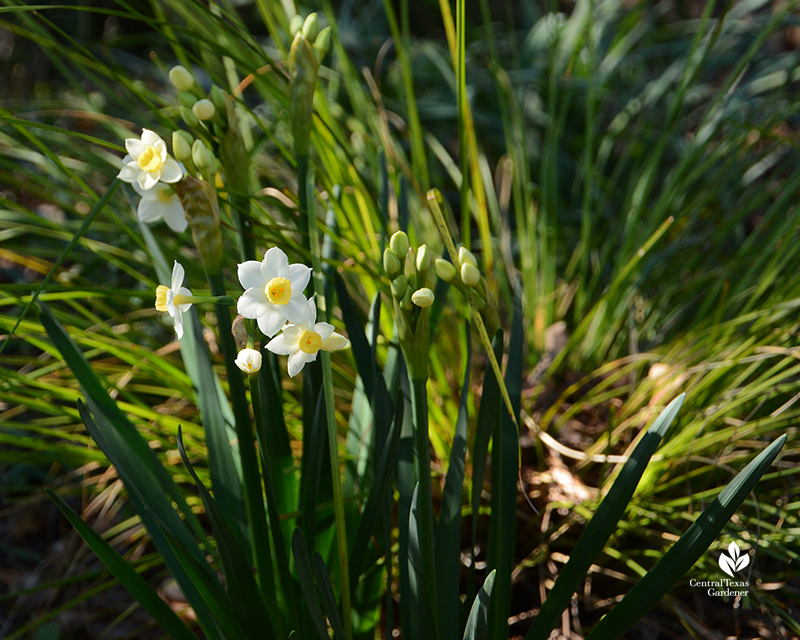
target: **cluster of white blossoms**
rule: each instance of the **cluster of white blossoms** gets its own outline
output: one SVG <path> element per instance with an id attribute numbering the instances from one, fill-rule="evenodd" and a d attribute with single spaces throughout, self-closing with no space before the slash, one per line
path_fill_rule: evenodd
<path id="1" fill-rule="evenodd" d="M 163 218 L 172 231 L 183 232 L 188 224 L 179 199 L 171 185 L 180 181 L 186 173 L 184 166 L 168 155 L 165 142 L 159 135 L 149 129 L 144 129 L 140 138 L 129 138 L 125 140 L 125 147 L 128 153 L 123 159 L 123 166 L 117 177 L 124 182 L 130 183 L 141 198 L 136 214 L 142 222 L 153 223 Z"/>
<path id="2" fill-rule="evenodd" d="M 246 292 L 238 299 L 237 310 L 245 318 L 256 320 L 261 331 L 271 339 L 266 348 L 275 354 L 288 356 L 288 372 L 291 377 L 296 376 L 308 362 L 315 361 L 320 350 L 337 351 L 349 346 L 349 340 L 334 332 L 334 326 L 325 322 L 316 322 L 316 307 L 313 299 L 306 299 L 303 292 L 310 279 L 311 268 L 299 263 L 290 265 L 284 252 L 276 247 L 267 250 L 263 261 L 248 261 L 238 266 L 239 279 Z M 159 285 L 156 290 L 156 309 L 168 313 L 174 320 L 177 337 L 183 336 L 183 312 L 187 311 L 195 301 L 206 300 L 194 296 L 183 284 L 185 269 L 175 260 L 170 287 Z M 260 371 L 262 360 L 261 353 L 251 347 L 240 351 L 235 363 L 244 372 L 251 374 Z"/>
<path id="3" fill-rule="evenodd" d="M 315 361 L 320 350 L 335 351 L 349 347 L 349 340 L 334 332 L 334 327 L 327 322 L 316 322 L 316 307 L 313 300 L 306 299 L 303 293 L 310 279 L 312 269 L 300 263 L 289 264 L 287 256 L 281 249 L 274 247 L 266 251 L 263 261 L 247 261 L 238 265 L 238 274 L 240 282 L 245 291 L 238 301 L 237 310 L 242 317 L 256 320 L 260 330 L 271 339 L 266 348 L 277 355 L 288 355 L 288 372 L 291 377 L 296 376 L 308 362 Z M 260 357 L 257 363 L 251 353 L 244 356 L 240 353 L 237 365 L 244 371 L 251 373 L 260 369 Z"/>

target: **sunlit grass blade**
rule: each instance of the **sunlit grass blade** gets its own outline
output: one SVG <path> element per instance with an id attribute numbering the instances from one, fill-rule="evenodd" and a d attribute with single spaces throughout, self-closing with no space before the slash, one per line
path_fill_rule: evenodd
<path id="1" fill-rule="evenodd" d="M 469 392 L 471 357 L 471 344 L 469 336 L 469 323 L 465 325 L 466 354 L 465 369 L 458 415 L 441 502 L 439 517 L 436 527 L 435 536 L 438 587 L 439 591 L 438 603 L 441 623 L 440 632 L 440 639 L 457 638 L 459 625 L 461 549 L 461 519 L 467 439 L 467 404 Z"/>
<path id="2" fill-rule="evenodd" d="M 520 456 L 519 439 L 516 420 L 520 410 L 525 337 L 521 304 L 522 286 L 518 279 L 514 294 L 514 308 L 509 346 L 505 385 L 512 408 L 512 413 L 503 412 L 500 422 L 495 424 L 492 449 L 492 492 L 488 555 L 488 566 L 497 572 L 499 577 L 495 581 L 489 612 L 489 635 L 494 638 L 504 638 L 508 636 L 508 620 L 511 604 L 511 576 L 514 558 L 514 545 L 508 543 L 516 537 L 516 504 Z"/>
<path id="3" fill-rule="evenodd" d="M 786 433 L 768 446 L 738 474 L 699 516 L 682 536 L 656 564 L 598 624 L 586 640 L 614 640 L 623 634 L 658 602 L 670 589 L 695 563 L 708 548 L 764 474 L 778 455 L 788 439 Z"/>
<path id="4" fill-rule="evenodd" d="M 157 622 L 165 632 L 169 633 L 176 640 L 196 640 L 196 637 L 172 610 L 169 606 L 147 583 L 132 566 L 127 563 L 107 542 L 80 518 L 61 497 L 49 489 L 45 490 L 58 508 L 110 572 L 114 575 L 127 590 Z"/>
<path id="5" fill-rule="evenodd" d="M 492 591 L 496 574 L 496 570 L 492 570 L 486 578 L 471 607 L 464 634 L 462 640 L 489 640 L 488 614 Z"/>
<path id="6" fill-rule="evenodd" d="M 548 594 L 524 640 L 542 640 L 548 637 L 560 618 L 562 611 L 568 606 L 573 593 L 577 590 L 595 559 L 602 550 L 611 534 L 615 531 L 618 521 L 623 515 L 645 469 L 663 436 L 683 404 L 685 394 L 681 394 L 664 409 L 649 428 L 620 472 L 612 487 L 601 503 L 572 552 L 569 560 L 562 570 L 553 588 Z"/>
<path id="7" fill-rule="evenodd" d="M 107 204 L 121 183 L 119 179 L 115 179 L 89 213 L 66 247 L 64 249 L 36 290 L 5 339 L 0 346 L 0 355 L 11 339 L 22 321 L 25 317 L 33 304 L 37 301 L 38 297 L 47 285 L 52 277 L 63 263 L 86 232 L 91 224 L 100 212 Z"/>
<path id="8" fill-rule="evenodd" d="M 272 621 L 279 622 L 272 577 L 273 568 L 269 565 L 264 568 L 269 574 L 260 578 L 269 599 L 265 602 L 253 576 L 253 568 L 248 561 L 227 523 L 224 515 L 194 470 L 186 454 L 180 427 L 177 438 L 178 450 L 182 461 L 192 477 L 199 491 L 216 540 L 227 592 L 234 611 L 251 636 L 266 632 L 274 634 L 276 630 Z M 267 603 L 272 605 L 271 616 L 266 607 Z M 257 542 L 266 546 L 268 540 Z M 281 628 L 279 623 L 277 629 Z"/>

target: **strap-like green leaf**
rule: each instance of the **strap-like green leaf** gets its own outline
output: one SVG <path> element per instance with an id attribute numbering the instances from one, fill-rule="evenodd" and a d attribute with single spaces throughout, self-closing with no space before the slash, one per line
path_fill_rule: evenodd
<path id="1" fill-rule="evenodd" d="M 75 513 L 63 499 L 49 489 L 44 489 L 63 514 L 105 566 L 155 620 L 165 632 L 169 633 L 175 640 L 196 640 L 196 637 L 164 601 L 158 596 L 141 576 L 100 536 Z"/>
<path id="2" fill-rule="evenodd" d="M 275 634 L 274 628 L 253 574 L 253 568 L 248 561 L 226 521 L 224 515 L 194 470 L 186 454 L 180 427 L 178 433 L 178 448 L 181 459 L 192 477 L 199 491 L 211 525 L 217 545 L 225 579 L 226 591 L 229 596 L 232 608 L 241 622 L 248 630 L 251 637 L 264 633 Z M 277 604 L 272 600 L 272 619 L 278 622 Z M 267 571 L 272 574 L 271 567 L 267 566 Z M 267 539 L 260 544 L 268 544 Z M 271 574 L 268 578 L 272 584 Z"/>
<path id="3" fill-rule="evenodd" d="M 656 564 L 597 625 L 586 640 L 614 640 L 620 637 L 661 599 L 682 576 L 692 567 L 721 531 L 778 455 L 788 438 L 785 434 L 772 443 L 744 468 L 692 524 L 682 536 Z"/>
<path id="4" fill-rule="evenodd" d="M 489 629 L 492 638 L 508 638 L 508 619 L 511 603 L 511 580 L 514 546 L 511 542 L 515 539 L 516 523 L 516 506 L 519 466 L 519 437 L 516 424 L 520 409 L 524 347 L 523 316 L 521 306 L 521 282 L 517 281 L 514 293 L 514 311 L 509 346 L 505 383 L 513 413 L 503 412 L 500 422 L 494 429 L 492 451 L 492 494 L 488 557 L 489 567 L 497 570 L 489 614 Z"/>
<path id="5" fill-rule="evenodd" d="M 479 592 L 476 596 L 472 605 L 464 633 L 463 640 L 488 640 L 488 616 L 490 599 L 496 573 L 494 569 L 487 577 Z"/>
<path id="6" fill-rule="evenodd" d="M 545 640 L 560 619 L 561 613 L 568 605 L 572 596 L 586 575 L 591 565 L 602 550 L 624 513 L 648 462 L 655 451 L 664 434 L 683 404 L 685 394 L 681 394 L 662 411 L 644 435 L 590 521 L 542 606 L 524 640 Z"/>

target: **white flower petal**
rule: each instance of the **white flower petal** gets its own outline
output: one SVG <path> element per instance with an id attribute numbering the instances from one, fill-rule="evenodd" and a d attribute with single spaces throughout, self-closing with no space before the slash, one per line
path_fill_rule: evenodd
<path id="1" fill-rule="evenodd" d="M 156 170 L 151 172 L 143 171 L 140 172 L 137 178 L 138 182 L 142 189 L 147 190 L 151 189 L 157 184 L 160 177 L 160 171 Z"/>
<path id="2" fill-rule="evenodd" d="M 305 297 L 301 294 L 292 296 L 285 305 L 279 305 L 280 312 L 288 321 L 296 324 L 307 322 L 312 323 L 317 319 L 311 315 L 316 310 L 311 310 Z"/>
<path id="3" fill-rule="evenodd" d="M 248 288 L 240 297 L 237 302 L 237 310 L 239 314 L 246 318 L 253 319 L 259 318 L 270 311 L 270 305 L 266 297 L 263 287 L 255 287 L 253 288 Z"/>
<path id="4" fill-rule="evenodd" d="M 267 349 L 273 353 L 280 355 L 290 355 L 294 349 L 298 349 L 297 341 L 291 341 L 287 339 L 284 333 L 282 333 L 271 340 L 266 346 Z"/>
<path id="5" fill-rule="evenodd" d="M 287 277 L 291 283 L 292 291 L 299 293 L 305 290 L 310 278 L 312 270 L 310 267 L 300 263 L 295 263 L 289 266 L 289 273 Z"/>
<path id="6" fill-rule="evenodd" d="M 174 183 L 179 181 L 183 178 L 184 174 L 182 167 L 178 162 L 171 158 L 166 158 L 160 168 L 161 172 L 160 180 L 166 183 Z"/>
<path id="7" fill-rule="evenodd" d="M 171 288 L 174 293 L 178 293 L 183 283 L 185 275 L 185 271 L 183 267 L 175 260 L 174 263 L 171 279 Z"/>
<path id="8" fill-rule="evenodd" d="M 291 378 L 292 377 L 296 376 L 303 368 L 306 362 L 316 360 L 316 354 L 311 355 L 304 353 L 298 349 L 289 356 L 288 363 L 288 372 Z M 308 359 L 309 355 L 311 359 Z"/>
<path id="9" fill-rule="evenodd" d="M 167 203 L 161 203 L 161 213 L 165 221 L 170 228 L 177 233 L 181 233 L 187 228 L 188 224 L 184 211 L 179 198 L 176 196 L 172 196 Z"/>
<path id="10" fill-rule="evenodd" d="M 348 347 L 350 343 L 348 339 L 338 334 L 334 333 L 329 337 L 323 341 L 321 349 L 327 351 L 337 351 Z"/>
<path id="11" fill-rule="evenodd" d="M 262 274 L 266 283 L 274 277 L 286 277 L 283 273 L 288 270 L 288 259 L 284 252 L 277 247 L 273 247 L 266 252 L 261 265 Z"/>
<path id="12" fill-rule="evenodd" d="M 138 219 L 142 222 L 151 223 L 158 221 L 162 216 L 163 212 L 163 208 L 160 204 L 157 198 L 150 197 L 145 194 L 140 201 L 137 210 Z M 133 184 L 138 187 L 138 182 Z"/>
<path id="13" fill-rule="evenodd" d="M 146 146 L 155 146 L 159 142 L 164 143 L 160 136 L 151 130 L 143 129 L 141 137 L 141 142 Z"/>
<path id="14" fill-rule="evenodd" d="M 137 183 L 141 171 L 135 161 L 124 165 L 117 176 L 121 181 L 129 183 Z"/>
<path id="15" fill-rule="evenodd" d="M 159 140 L 154 143 L 153 146 L 160 159 L 162 163 L 166 161 L 167 157 L 167 149 L 165 144 L 163 140 L 159 138 Z"/>
<path id="16" fill-rule="evenodd" d="M 238 277 L 242 287 L 248 289 L 254 287 L 264 289 L 267 283 L 262 276 L 261 269 L 261 262 L 251 260 L 238 264 Z"/>
<path id="17" fill-rule="evenodd" d="M 288 324 L 284 329 L 282 335 L 287 341 L 296 345 L 305 331 L 310 330 L 310 327 L 306 324 Z"/>
<path id="18" fill-rule="evenodd" d="M 274 336 L 284 325 L 286 320 L 282 314 L 275 309 L 275 305 L 270 305 L 266 312 L 257 316 L 258 325 L 261 331 L 268 337 Z"/>
<path id="19" fill-rule="evenodd" d="M 313 331 L 319 334 L 321 339 L 324 341 L 334 332 L 334 326 L 326 322 L 319 322 L 314 325 Z"/>
<path id="20" fill-rule="evenodd" d="M 146 150 L 147 146 L 142 140 L 135 138 L 130 138 L 125 140 L 125 147 L 132 159 L 137 158 Z"/>
<path id="21" fill-rule="evenodd" d="M 178 312 L 174 317 L 174 323 L 175 329 L 178 339 L 181 339 L 183 335 L 183 322 L 182 313 Z"/>

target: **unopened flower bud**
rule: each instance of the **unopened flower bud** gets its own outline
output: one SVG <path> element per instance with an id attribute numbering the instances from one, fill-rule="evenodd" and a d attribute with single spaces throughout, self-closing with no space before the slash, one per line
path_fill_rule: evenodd
<path id="1" fill-rule="evenodd" d="M 458 256 L 460 264 L 471 264 L 473 267 L 477 267 L 477 262 L 475 257 L 469 250 L 462 246 L 459 249 Z"/>
<path id="2" fill-rule="evenodd" d="M 303 35 L 313 44 L 319 32 L 319 21 L 316 13 L 311 13 L 305 20 L 303 24 L 302 31 Z"/>
<path id="3" fill-rule="evenodd" d="M 184 162 L 191 158 L 193 140 L 191 135 L 184 131 L 174 131 L 172 136 L 173 154 L 178 161 Z"/>
<path id="4" fill-rule="evenodd" d="M 408 283 L 406 278 L 402 275 L 398 275 L 391 283 L 391 290 L 394 297 L 399 299 L 402 298 Z"/>
<path id="5" fill-rule="evenodd" d="M 417 306 L 422 308 L 426 308 L 432 305 L 435 299 L 433 291 L 427 287 L 423 287 L 412 294 L 411 298 L 413 303 Z"/>
<path id="6" fill-rule="evenodd" d="M 183 120 L 189 128 L 195 128 L 199 126 L 199 121 L 193 112 L 192 109 L 185 106 L 180 107 L 180 113 Z"/>
<path id="7" fill-rule="evenodd" d="M 404 231 L 398 231 L 391 236 L 390 243 L 390 248 L 395 255 L 399 257 L 404 258 L 408 250 L 410 245 L 408 237 Z"/>
<path id="8" fill-rule="evenodd" d="M 195 166 L 200 169 L 206 168 L 208 156 L 207 154 L 208 150 L 205 144 L 200 138 L 194 141 L 192 148 L 192 160 Z"/>
<path id="9" fill-rule="evenodd" d="M 401 270 L 402 266 L 398 258 L 390 249 L 385 249 L 383 257 L 383 262 L 384 268 L 388 275 L 392 277 Z"/>
<path id="10" fill-rule="evenodd" d="M 416 256 L 415 251 L 410 247 L 405 254 L 404 275 L 410 279 L 416 276 Z"/>
<path id="11" fill-rule="evenodd" d="M 456 277 L 457 273 L 455 266 L 448 261 L 442 258 L 437 258 L 434 264 L 437 275 L 446 282 L 451 282 Z"/>
<path id="12" fill-rule="evenodd" d="M 213 103 L 207 99 L 200 99 L 191 107 L 194 114 L 199 120 L 203 121 L 212 119 L 216 113 L 216 109 Z"/>
<path id="13" fill-rule="evenodd" d="M 298 14 L 291 19 L 290 24 L 289 30 L 292 37 L 297 33 L 300 32 L 303 27 L 304 21 L 303 17 Z"/>
<path id="14" fill-rule="evenodd" d="M 476 266 L 473 265 L 468 262 L 464 262 L 461 267 L 461 280 L 466 285 L 472 287 L 478 284 L 481 278 L 480 273 Z"/>
<path id="15" fill-rule="evenodd" d="M 250 374 L 254 374 L 260 370 L 262 363 L 262 357 L 260 352 L 254 349 L 248 348 L 240 350 L 234 364 L 244 372 Z"/>
<path id="16" fill-rule="evenodd" d="M 169 72 L 169 79 L 173 86 L 179 91 L 188 91 L 194 86 L 194 79 L 191 73 L 186 68 L 181 65 L 175 65 Z"/>
<path id="17" fill-rule="evenodd" d="M 330 27 L 326 27 L 320 31 L 320 32 L 313 44 L 314 49 L 317 53 L 319 63 L 325 56 L 330 46 L 331 38 L 331 31 Z"/>
<path id="18" fill-rule="evenodd" d="M 430 266 L 430 253 L 428 249 L 427 245 L 423 244 L 417 249 L 416 258 L 416 266 L 417 270 L 421 272 L 427 270 Z"/>

